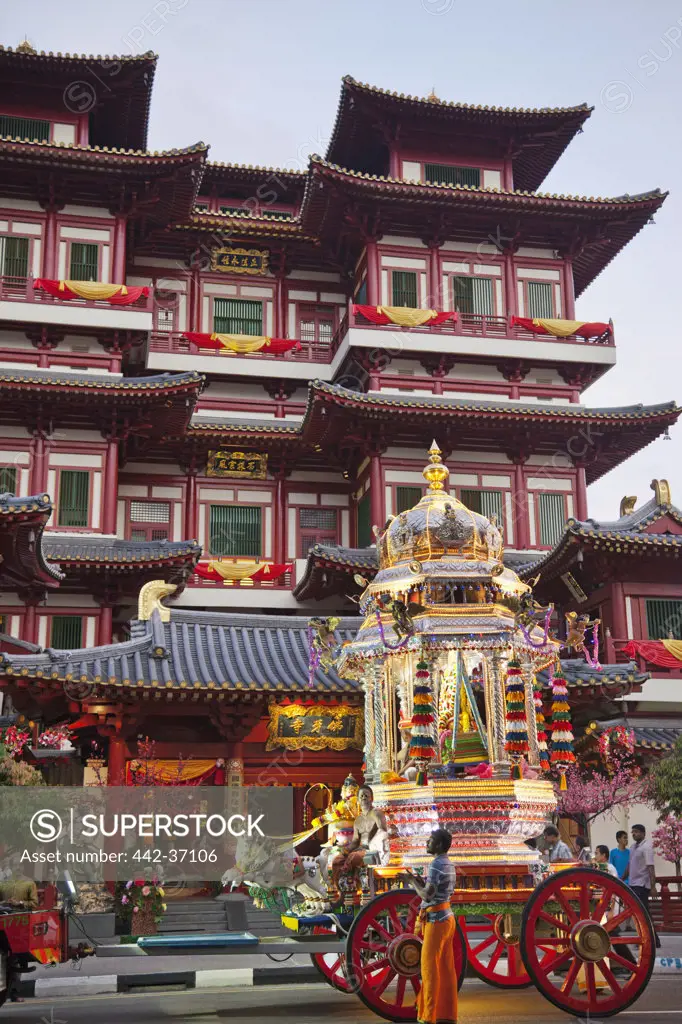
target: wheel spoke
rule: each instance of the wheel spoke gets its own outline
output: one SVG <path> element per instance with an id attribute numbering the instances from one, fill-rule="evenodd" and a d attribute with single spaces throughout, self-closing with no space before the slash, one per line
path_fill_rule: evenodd
<path id="1" fill-rule="evenodd" d="M 605 930 L 609 933 L 612 933 L 615 928 L 633 916 L 633 909 L 627 908 L 614 917 L 609 919 L 604 925 Z"/>
<path id="2" fill-rule="evenodd" d="M 489 946 L 496 941 L 496 936 L 493 934 L 474 947 L 470 945 L 470 949 L 473 954 L 478 954 Z"/>
<path id="3" fill-rule="evenodd" d="M 613 899 L 613 894 L 609 889 L 605 887 L 603 895 L 591 915 L 594 920 L 601 922 L 602 917 L 604 916 L 609 906 Z"/>
<path id="4" fill-rule="evenodd" d="M 561 890 L 557 890 L 556 897 L 569 921 L 570 925 L 574 925 L 577 921 L 577 917 L 569 902 Z"/>
<path id="5" fill-rule="evenodd" d="M 595 963 L 587 961 L 584 965 L 585 969 L 586 989 L 588 999 L 591 1005 L 595 1007 L 597 1000 L 597 996 L 595 970 Z"/>
<path id="6" fill-rule="evenodd" d="M 406 921 L 405 930 L 410 933 L 414 931 L 414 926 L 417 914 L 418 908 L 416 901 L 411 901 L 409 905 L 408 913 Z"/>
<path id="7" fill-rule="evenodd" d="M 542 948 L 548 946 L 558 946 L 565 945 L 568 941 L 568 936 L 537 936 L 535 940 L 535 944 L 537 948 Z"/>
<path id="8" fill-rule="evenodd" d="M 575 958 L 571 963 L 565 979 L 560 990 L 562 994 L 570 994 L 580 969 L 581 962 Z"/>
<path id="9" fill-rule="evenodd" d="M 366 965 L 365 969 L 365 973 L 369 975 L 374 974 L 378 971 L 383 970 L 390 964 L 387 956 Z"/>
<path id="10" fill-rule="evenodd" d="M 599 966 L 599 968 L 614 994 L 618 995 L 621 991 L 622 987 L 612 971 L 606 961 L 602 961 Z M 626 984 L 630 980 L 626 979 Z"/>
<path id="11" fill-rule="evenodd" d="M 488 964 L 488 969 L 493 972 L 504 950 L 504 946 L 502 942 L 498 942 L 497 948 L 496 948 L 491 957 Z"/>
<path id="12" fill-rule="evenodd" d="M 372 928 L 374 928 L 386 941 L 390 942 L 393 938 L 385 927 L 375 918 L 371 923 Z"/>
<path id="13" fill-rule="evenodd" d="M 385 976 L 374 989 L 374 993 L 378 996 L 382 995 L 388 986 L 396 976 L 397 972 L 390 967 L 386 972 Z"/>
<path id="14" fill-rule="evenodd" d="M 421 979 L 419 975 L 411 975 L 409 979 L 414 991 L 415 995 L 419 994 L 421 986 Z"/>
<path id="15" fill-rule="evenodd" d="M 637 963 L 633 963 L 613 950 L 609 951 L 609 959 L 621 966 L 629 970 L 633 976 L 638 970 L 641 964 Z"/>
<path id="16" fill-rule="evenodd" d="M 362 950 L 367 950 L 373 952 L 380 952 L 385 949 L 385 945 L 381 944 L 373 943 L 366 940 L 362 940 L 359 944 L 359 948 Z"/>
<path id="17" fill-rule="evenodd" d="M 388 907 L 388 913 L 389 917 L 394 927 L 395 931 L 394 933 L 396 936 L 402 934 L 404 930 L 402 922 L 399 919 L 393 907 Z"/>
<path id="18" fill-rule="evenodd" d="M 398 978 L 396 993 L 396 1007 L 402 1007 L 404 1000 L 407 978 L 406 976 L 402 975 Z"/>
<path id="19" fill-rule="evenodd" d="M 579 900 L 580 916 L 583 920 L 590 917 L 590 893 L 587 885 L 581 885 L 579 892 Z"/>
<path id="20" fill-rule="evenodd" d="M 549 975 L 551 973 L 559 966 L 566 962 L 571 957 L 571 952 L 569 949 L 565 949 L 564 951 L 550 958 L 549 954 L 539 961 L 539 966 L 545 975 Z"/>
<path id="21" fill-rule="evenodd" d="M 564 922 L 542 910 L 538 913 L 537 917 L 555 928 L 567 932 L 569 931 L 569 926 Z"/>

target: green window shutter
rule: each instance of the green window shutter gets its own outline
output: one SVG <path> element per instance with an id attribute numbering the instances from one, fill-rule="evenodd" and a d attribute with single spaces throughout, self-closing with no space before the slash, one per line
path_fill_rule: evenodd
<path id="1" fill-rule="evenodd" d="M 469 510 L 491 518 L 494 514 L 498 527 L 503 528 L 503 492 L 498 490 L 476 489 L 460 489 L 460 500 Z"/>
<path id="2" fill-rule="evenodd" d="M 668 599 L 646 599 L 646 610 L 648 639 L 653 640 L 669 639 L 682 640 L 682 600 Z"/>
<path id="3" fill-rule="evenodd" d="M 542 282 L 528 282 L 527 288 L 529 309 L 528 314 L 529 318 L 553 319 L 554 315 L 554 306 L 552 294 L 553 288 L 553 284 Z"/>
<path id="4" fill-rule="evenodd" d="M 422 496 L 422 488 L 414 486 L 398 486 L 396 489 L 396 514 L 412 509 L 418 503 Z"/>
<path id="5" fill-rule="evenodd" d="M 89 502 L 90 474 L 84 471 L 76 470 L 62 470 L 60 473 L 59 488 L 58 519 L 58 526 L 85 527 L 89 526 Z"/>
<path id="6" fill-rule="evenodd" d="M 222 505 L 211 505 L 209 513 L 209 551 L 212 556 L 244 557 L 260 557 L 262 553 L 262 506 Z"/>
<path id="7" fill-rule="evenodd" d="M 7 236 L 0 236 L 0 274 L 6 278 L 24 279 L 28 276 L 29 238 Z"/>
<path id="8" fill-rule="evenodd" d="M 467 276 L 458 276 L 452 278 L 453 300 L 453 310 L 464 313 L 474 313 L 473 282 L 474 278 Z"/>
<path id="9" fill-rule="evenodd" d="M 35 141 L 50 142 L 51 121 L 40 119 L 30 118 L 8 115 L 0 115 L 0 136 Z"/>
<path id="10" fill-rule="evenodd" d="M 13 467 L 0 467 L 0 494 L 4 494 L 8 493 L 12 494 L 16 494 L 17 480 L 17 470 Z"/>
<path id="11" fill-rule="evenodd" d="M 417 289 L 417 276 L 416 272 L 408 271 L 392 271 L 392 305 L 414 308 L 418 308 Z"/>
<path id="12" fill-rule="evenodd" d="M 59 650 L 72 650 L 81 648 L 83 644 L 82 636 L 83 630 L 82 616 L 73 615 L 59 615 L 52 618 L 50 643 L 52 647 Z"/>
<path id="13" fill-rule="evenodd" d="M 251 301 L 240 299 L 215 298 L 214 303 L 214 318 L 213 329 L 216 333 L 249 335 L 256 336 L 263 334 L 263 303 L 259 301 Z"/>
<path id="14" fill-rule="evenodd" d="M 357 541 L 358 547 L 368 547 L 372 544 L 372 539 L 370 517 L 370 495 L 369 491 L 358 501 L 357 508 Z"/>
<path id="15" fill-rule="evenodd" d="M 430 163 L 425 163 L 424 168 L 424 176 L 426 181 L 431 183 L 461 185 L 473 187 L 479 187 L 481 183 L 481 170 L 477 168 L 455 166 Z"/>
<path id="16" fill-rule="evenodd" d="M 479 277 L 472 278 L 473 292 L 473 311 L 475 314 L 491 316 L 494 314 L 493 281 L 489 278 Z"/>
<path id="17" fill-rule="evenodd" d="M 75 243 L 71 244 L 69 278 L 76 281 L 98 281 L 98 263 L 99 247 L 92 243 Z"/>
<path id="18" fill-rule="evenodd" d="M 564 495 L 553 493 L 537 493 L 536 498 L 538 504 L 540 531 L 540 546 L 553 546 L 563 534 L 566 520 Z"/>

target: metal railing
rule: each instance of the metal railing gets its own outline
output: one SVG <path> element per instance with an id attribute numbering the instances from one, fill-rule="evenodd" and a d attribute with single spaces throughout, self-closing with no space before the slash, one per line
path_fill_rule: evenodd
<path id="1" fill-rule="evenodd" d="M 62 299 L 51 295 L 40 289 L 35 289 L 33 276 L 22 278 L 4 275 L 0 277 L 0 301 L 14 301 L 32 303 L 59 305 L 63 303 L 73 306 L 102 309 L 106 308 L 110 309 L 115 308 L 123 312 L 130 310 L 151 312 L 154 308 L 154 300 L 151 288 L 147 296 L 142 295 L 134 302 L 128 305 L 112 305 L 106 300 L 95 300 L 78 298 L 68 299 Z"/>

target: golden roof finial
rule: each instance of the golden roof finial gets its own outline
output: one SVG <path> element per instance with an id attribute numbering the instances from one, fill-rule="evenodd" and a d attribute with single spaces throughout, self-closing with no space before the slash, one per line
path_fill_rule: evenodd
<path id="1" fill-rule="evenodd" d="M 429 450 L 429 463 L 423 470 L 422 475 L 428 483 L 430 492 L 439 492 L 444 490 L 444 485 L 449 477 L 449 469 L 442 463 L 441 454 L 441 450 L 434 439 Z"/>
<path id="2" fill-rule="evenodd" d="M 33 54 L 38 53 L 29 40 L 27 36 L 25 36 L 23 41 L 16 47 L 16 52 L 18 53 Z"/>
<path id="3" fill-rule="evenodd" d="M 651 489 L 654 490 L 655 498 L 657 505 L 672 504 L 669 484 L 666 479 L 655 479 L 651 481 Z"/>
<path id="4" fill-rule="evenodd" d="M 442 102 L 435 92 L 435 86 L 432 86 L 432 89 L 430 93 L 426 98 L 428 102 L 440 104 Z"/>

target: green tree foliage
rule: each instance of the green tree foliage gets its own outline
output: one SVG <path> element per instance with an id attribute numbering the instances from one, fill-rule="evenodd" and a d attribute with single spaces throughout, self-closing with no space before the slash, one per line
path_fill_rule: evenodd
<path id="1" fill-rule="evenodd" d="M 670 815 L 682 818 L 682 735 L 676 741 L 671 754 L 660 761 L 650 770 L 648 782 L 648 797 L 657 809 L 661 820 Z"/>

